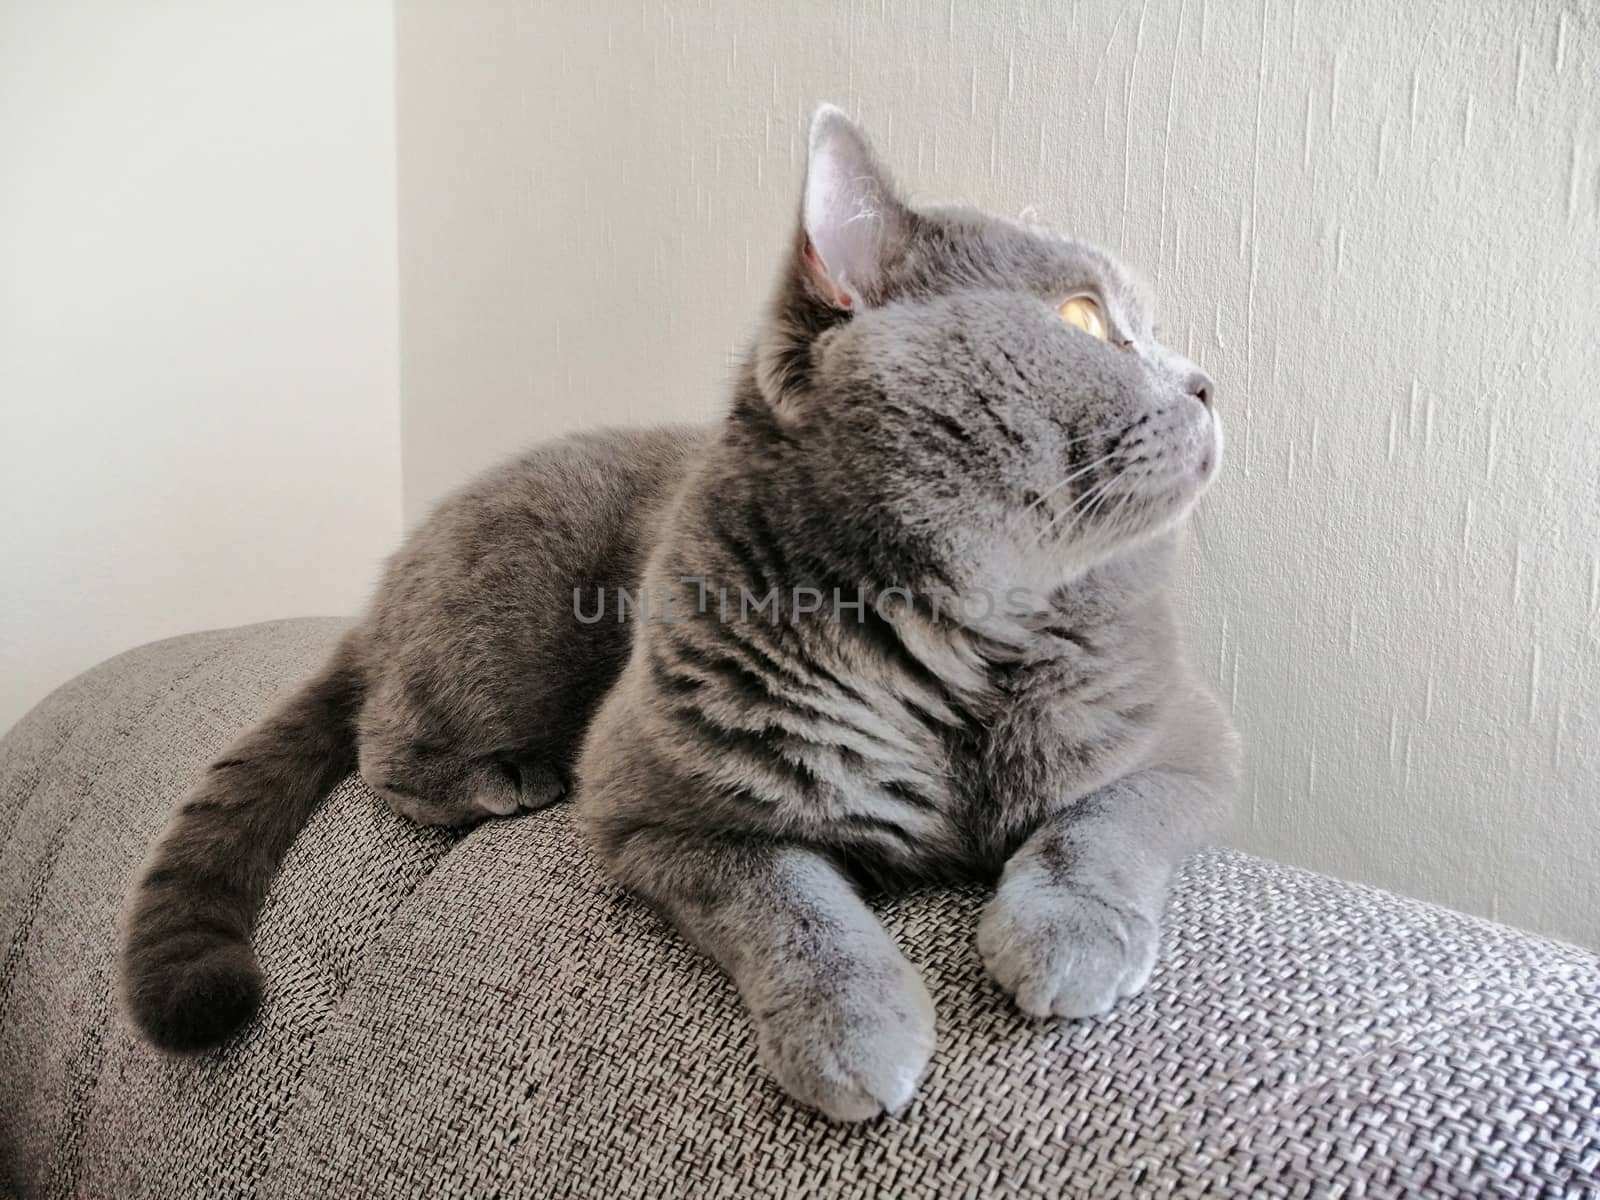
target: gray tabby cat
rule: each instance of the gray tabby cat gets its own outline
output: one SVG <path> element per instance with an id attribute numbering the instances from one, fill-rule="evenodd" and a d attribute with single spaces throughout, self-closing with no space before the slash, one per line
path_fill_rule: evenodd
<path id="1" fill-rule="evenodd" d="M 828 107 L 813 122 L 801 222 L 771 313 L 720 428 L 589 435 L 546 445 L 448 500 L 392 562 L 372 608 L 317 679 L 217 760 L 158 843 L 130 901 L 122 966 L 125 1005 L 150 1040 L 173 1051 L 214 1046 L 253 1014 L 262 984 L 248 938 L 271 875 L 316 802 L 353 766 L 394 809 L 420 822 L 458 824 L 550 803 L 575 769 L 578 819 L 609 872 L 665 914 L 732 977 L 754 1020 L 762 1059 L 789 1094 L 837 1119 L 865 1119 L 908 1103 L 934 1051 L 934 1013 L 923 983 L 861 898 L 864 890 L 928 881 L 999 880 L 976 935 L 991 976 L 1032 1016 L 1089 1017 L 1145 987 L 1157 954 L 1159 921 L 1173 868 L 1216 827 L 1236 781 L 1238 744 L 1223 711 L 1182 661 L 1167 595 L 1181 524 L 1216 472 L 1221 441 L 1207 377 L 1154 340 L 1147 301 L 1105 253 L 965 209 L 913 209 L 900 200 L 856 127 Z"/>

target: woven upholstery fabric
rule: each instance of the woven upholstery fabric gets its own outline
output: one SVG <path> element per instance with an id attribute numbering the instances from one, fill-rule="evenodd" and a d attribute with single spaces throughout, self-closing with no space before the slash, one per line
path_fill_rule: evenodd
<path id="1" fill-rule="evenodd" d="M 127 881 L 171 805 L 225 742 L 313 669 L 343 625 L 300 620 L 190 636 L 142 648 L 97 668 L 51 696 L 0 743 L 0 1183 L 19 1196 L 312 1197 L 1014 1196 L 1388 1196 L 1596 1194 L 1600 1155 L 1600 965 L 1592 954 L 1431 907 L 1221 850 L 1191 860 L 1175 892 L 1161 962 L 1146 993 L 1095 1022 L 1047 1023 L 1023 1019 L 984 977 L 972 943 L 979 893 L 928 891 L 883 905 L 884 921 L 924 973 L 939 1009 L 940 1043 L 931 1074 L 906 1114 L 862 1127 L 835 1126 L 791 1105 L 764 1076 L 732 988 L 657 918 L 607 883 L 573 833 L 564 807 L 452 837 L 392 817 L 355 778 L 340 786 L 297 842 L 267 904 L 256 940 L 270 983 L 261 1019 L 224 1051 L 192 1060 L 168 1060 L 136 1042 L 115 1013 L 111 989 L 116 912 Z"/>

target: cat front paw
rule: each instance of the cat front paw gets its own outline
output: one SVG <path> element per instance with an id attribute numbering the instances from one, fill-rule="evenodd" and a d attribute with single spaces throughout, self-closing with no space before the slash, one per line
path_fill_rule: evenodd
<path id="1" fill-rule="evenodd" d="M 977 931 L 977 945 L 988 972 L 1028 1016 L 1080 1018 L 1106 1013 L 1119 998 L 1138 994 L 1147 984 L 1160 946 L 1156 922 L 1085 890 L 1034 885 L 1002 887 L 983 912 Z"/>
<path id="2" fill-rule="evenodd" d="M 899 1112 L 909 1103 L 927 1069 L 935 1044 L 934 1007 L 921 980 L 907 963 L 889 978 L 841 981 L 815 990 L 808 988 L 788 1001 L 755 1014 L 761 1061 L 791 1097 L 837 1121 L 862 1121 Z"/>

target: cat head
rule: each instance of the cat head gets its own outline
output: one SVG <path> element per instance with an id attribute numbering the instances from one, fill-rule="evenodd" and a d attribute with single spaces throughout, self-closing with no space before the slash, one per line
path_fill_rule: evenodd
<path id="1" fill-rule="evenodd" d="M 754 360 L 754 390 L 777 435 L 803 457 L 818 503 L 830 506 L 865 538 L 881 537 L 885 520 L 934 559 L 956 562 L 968 581 L 1062 581 L 1181 521 L 1216 474 L 1222 444 L 1211 380 L 1192 363 L 1155 340 L 1150 301 L 1126 270 L 1107 253 L 1038 228 L 960 208 L 913 208 L 901 198 L 861 132 L 837 109 L 824 106 L 814 118 L 798 232 Z"/>

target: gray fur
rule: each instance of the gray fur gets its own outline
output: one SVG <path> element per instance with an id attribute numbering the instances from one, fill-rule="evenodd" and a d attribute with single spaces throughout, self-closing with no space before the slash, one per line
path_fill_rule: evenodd
<path id="1" fill-rule="evenodd" d="M 1032 1015 L 1090 1016 L 1143 987 L 1157 955 L 1160 916 L 1171 871 L 1222 816 L 1237 773 L 1237 741 L 1220 707 L 1183 664 L 1167 594 L 1182 522 L 1216 471 L 1221 442 L 1206 377 L 1154 340 L 1144 295 L 1104 252 L 971 211 L 906 208 L 853 125 L 828 108 L 817 116 L 803 217 L 769 320 L 718 429 L 593 437 L 549 445 L 448 502 L 397 558 L 341 666 L 229 753 L 174 820 L 133 898 L 123 973 L 131 1012 L 153 1041 L 178 1049 L 212 1044 L 247 1016 L 258 986 L 246 939 L 266 881 L 344 745 L 379 793 L 407 816 L 449 824 L 547 802 L 559 791 L 579 737 L 578 818 L 610 873 L 656 906 L 729 973 L 751 1011 L 763 1061 L 790 1094 L 837 1119 L 863 1119 L 907 1103 L 934 1050 L 934 1018 L 923 984 L 860 899 L 861 891 L 925 881 L 999 880 L 976 936 L 989 973 Z M 578 620 L 571 596 L 603 586 L 658 598 L 650 618 Z M 1055 303 L 1086 288 L 1099 296 L 1113 326 L 1106 342 L 1061 324 Z M 810 612 L 795 587 L 863 604 Z M 740 616 L 739 600 L 776 590 L 781 607 Z M 992 610 L 955 608 L 948 595 L 995 598 Z M 245 823 L 280 823 L 246 847 Z"/>
<path id="2" fill-rule="evenodd" d="M 481 478 L 444 503 L 391 560 L 370 609 L 323 673 L 223 753 L 176 811 L 133 888 L 125 918 L 119 982 L 126 1012 L 154 1044 L 173 1051 L 197 1051 L 219 1043 L 251 1017 L 262 985 L 247 941 L 266 889 L 293 837 L 328 790 L 354 766 L 394 811 L 423 823 L 456 826 L 547 804 L 563 794 L 585 725 L 628 653 L 623 629 L 573 621 L 572 588 L 622 588 L 636 579 L 666 498 L 708 438 L 704 430 L 664 429 L 583 435 L 540 447 Z"/>

